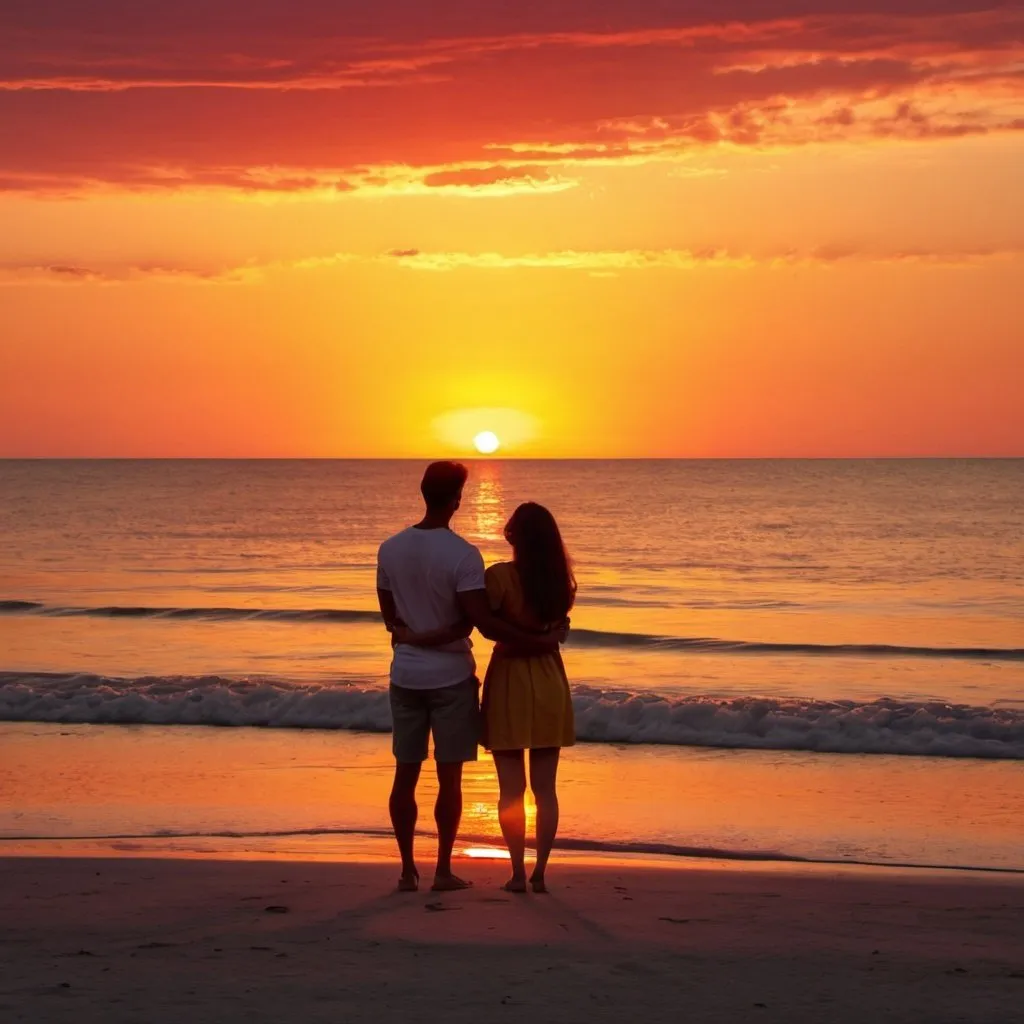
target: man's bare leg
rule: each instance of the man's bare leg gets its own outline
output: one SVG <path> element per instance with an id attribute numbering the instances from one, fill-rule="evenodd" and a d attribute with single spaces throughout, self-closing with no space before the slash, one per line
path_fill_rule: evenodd
<path id="1" fill-rule="evenodd" d="M 494 751 L 493 755 L 499 783 L 499 799 L 498 814 L 500 826 L 510 855 L 512 874 L 504 888 L 511 892 L 527 892 L 525 862 L 526 822 L 524 801 L 526 780 L 523 751 Z"/>
<path id="2" fill-rule="evenodd" d="M 534 892 L 546 893 L 545 871 L 557 832 L 559 820 L 559 807 L 556 786 L 560 749 L 556 747 L 530 750 L 530 783 L 534 794 L 537 810 L 536 822 L 537 844 L 536 862 L 530 880 Z"/>
<path id="3" fill-rule="evenodd" d="M 467 888 L 473 883 L 458 878 L 452 873 L 451 858 L 462 812 L 462 762 L 443 763 L 439 761 L 436 765 L 438 784 L 438 794 L 435 806 L 435 817 L 438 833 L 438 853 L 434 882 L 431 888 L 436 891 L 450 891 Z"/>
<path id="4" fill-rule="evenodd" d="M 396 764 L 394 780 L 389 802 L 389 810 L 402 862 L 402 871 L 398 887 L 400 891 L 417 891 L 419 876 L 414 857 L 414 841 L 418 812 L 416 800 L 416 788 L 421 770 L 421 763 L 400 763 Z"/>

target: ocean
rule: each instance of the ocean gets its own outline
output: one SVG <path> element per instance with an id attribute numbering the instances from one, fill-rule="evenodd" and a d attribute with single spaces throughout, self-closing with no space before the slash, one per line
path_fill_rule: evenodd
<path id="1" fill-rule="evenodd" d="M 567 841 L 745 854 L 1024 868 L 1024 460 L 522 461 L 472 461 L 470 483 L 454 528 L 480 547 L 488 563 L 507 556 L 501 527 L 519 501 L 538 500 L 554 511 L 577 567 L 580 590 L 566 653 L 581 743 L 564 757 L 563 782 Z M 420 461 L 7 461 L 0 466 L 0 753 L 18 778 L 0 807 L 0 838 L 377 832 L 387 825 L 375 798 L 388 777 L 387 638 L 377 617 L 373 569 L 378 542 L 418 518 Z M 246 763 L 245 750 L 284 766 L 305 750 L 327 774 L 346 764 L 351 793 L 307 814 L 303 799 L 226 803 L 221 814 L 166 808 L 164 798 L 115 799 L 83 781 L 103 758 L 122 764 L 130 790 L 132 756 L 161 764 L 170 745 L 188 747 L 191 762 L 223 779 L 223 757 Z M 76 797 L 62 802 L 37 762 L 44 748 L 49 763 L 63 763 Z M 961 824 L 946 822 L 942 849 L 932 841 L 952 789 L 959 795 Z M 825 814 L 800 781 L 825 779 L 834 798 Z M 482 797 L 476 830 L 482 840 L 496 833 Z M 851 840 L 846 805 L 871 820 Z M 619 801 L 615 785 L 626 783 L 643 797 Z M 702 831 L 701 807 L 708 822 L 728 808 L 729 819 Z M 481 673 L 490 644 L 476 640 Z"/>

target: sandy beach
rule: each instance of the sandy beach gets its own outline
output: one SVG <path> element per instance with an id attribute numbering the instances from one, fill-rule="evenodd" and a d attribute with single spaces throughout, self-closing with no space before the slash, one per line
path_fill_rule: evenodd
<path id="1" fill-rule="evenodd" d="M 933 872 L 683 864 L 675 867 L 639 861 L 559 864 L 553 895 L 514 897 L 499 890 L 505 866 L 484 860 L 459 865 L 476 886 L 465 894 L 392 893 L 395 871 L 392 864 L 178 859 L 9 857 L 0 871 L 0 1017 L 6 1021 L 146 1022 L 197 1021 L 405 1021 L 443 1014 L 445 1020 L 620 1021 L 729 1021 L 1020 1022 L 1024 1001 L 1024 886 L 1018 878 Z"/>

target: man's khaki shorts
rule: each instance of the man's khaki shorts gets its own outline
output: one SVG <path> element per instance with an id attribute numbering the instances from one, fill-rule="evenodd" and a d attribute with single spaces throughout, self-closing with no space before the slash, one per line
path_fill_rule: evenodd
<path id="1" fill-rule="evenodd" d="M 443 763 L 476 761 L 480 731 L 479 708 L 479 681 L 472 677 L 462 682 L 448 687 L 429 689 L 411 689 L 391 685 L 389 693 L 393 724 L 393 751 L 396 761 L 403 763 L 420 763 L 428 757 L 428 736 L 433 735 L 435 761 Z"/>

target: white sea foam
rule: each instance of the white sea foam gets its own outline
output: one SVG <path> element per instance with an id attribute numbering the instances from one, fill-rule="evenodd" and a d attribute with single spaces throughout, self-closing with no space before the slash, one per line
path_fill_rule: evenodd
<path id="1" fill-rule="evenodd" d="M 672 698 L 578 687 L 574 694 L 578 736 L 589 741 L 662 744 L 755 749 L 800 750 L 834 753 L 896 754 L 993 758 L 1024 758 L 1024 712 L 1018 709 L 977 707 L 930 701 L 904 701 L 885 698 L 872 701 L 827 701 L 802 698 L 733 697 L 729 698 L 695 697 Z"/>
<path id="2" fill-rule="evenodd" d="M 1024 759 L 1024 709 L 882 699 L 868 702 L 754 697 L 667 697 L 578 686 L 573 690 L 578 736 L 582 741 L 848 753 Z M 391 723 L 386 690 L 369 684 L 296 684 L 274 679 L 179 676 L 131 679 L 82 674 L 29 674 L 0 672 L 0 720 L 64 723 L 246 726 L 390 731 Z"/>

